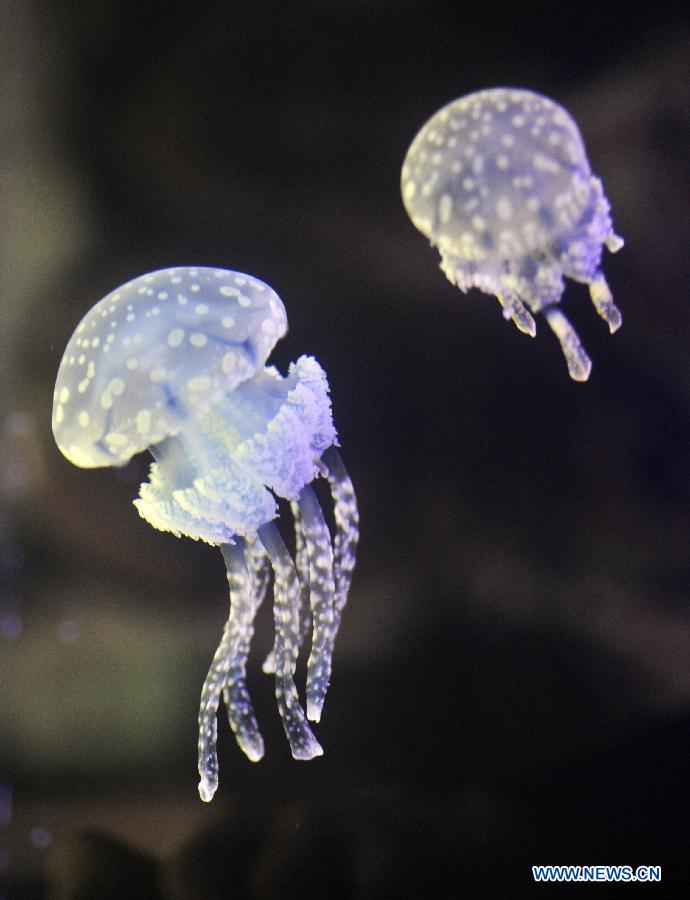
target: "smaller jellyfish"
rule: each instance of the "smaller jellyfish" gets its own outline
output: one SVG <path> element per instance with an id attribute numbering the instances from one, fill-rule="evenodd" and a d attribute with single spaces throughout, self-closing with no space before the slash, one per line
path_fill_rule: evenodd
<path id="1" fill-rule="evenodd" d="M 443 274 L 464 292 L 474 287 L 499 299 L 505 319 L 512 319 L 519 330 L 534 337 L 537 329 L 532 313 L 543 312 L 560 344 L 573 380 L 587 381 L 592 363 L 570 323 L 558 306 L 564 290 L 563 276 L 588 285 L 593 306 L 614 333 L 622 320 L 600 267 L 603 244 L 613 253 L 623 246 L 623 240 L 614 233 L 608 204 L 599 178 L 592 174 L 579 128 L 566 110 L 548 98 L 524 89 L 497 88 L 479 91 L 456 100 L 436 112 L 415 136 L 402 166 L 401 188 L 404 205 L 414 225 L 439 249 Z"/>
<path id="2" fill-rule="evenodd" d="M 337 449 L 326 374 L 314 357 L 301 356 L 284 376 L 265 362 L 276 343 L 287 332 L 287 318 L 281 298 L 265 283 L 249 275 L 224 269 L 179 267 L 144 274 L 108 294 L 87 313 L 70 338 L 56 377 L 52 425 L 57 446 L 66 458 L 79 467 L 121 466 L 147 448 L 155 458 L 135 504 L 141 516 L 157 529 L 218 545 L 226 563 L 230 597 L 230 614 L 202 690 L 199 717 L 199 794 L 210 802 L 218 785 L 216 712 L 222 694 L 236 743 L 252 762 L 264 756 L 264 745 L 246 685 L 246 666 L 255 617 L 273 576 L 275 641 L 263 670 L 274 674 L 278 708 L 294 759 L 309 760 L 323 752 L 306 719 L 319 722 L 330 677 L 333 648 L 352 577 L 359 532 L 356 496 Z M 289 501 L 294 519 L 296 552 L 294 561 L 274 522 L 278 512 L 277 497 Z M 311 652 L 307 661 L 306 717 L 293 680 L 298 653 L 311 631 Z M 333 500 L 335 538 L 331 534 L 311 483 L 321 475 L 327 480 Z"/>

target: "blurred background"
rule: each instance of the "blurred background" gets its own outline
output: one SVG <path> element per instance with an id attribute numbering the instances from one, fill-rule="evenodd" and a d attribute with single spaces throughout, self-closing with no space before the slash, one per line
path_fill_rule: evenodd
<path id="1" fill-rule="evenodd" d="M 331 896 L 520 896 L 537 863 L 661 865 L 667 891 L 685 875 L 690 667 L 688 442 L 690 427 L 688 200 L 690 196 L 690 28 L 673 4 L 457 2 L 335 0 L 279 2 L 6 1 L 0 33 L 0 249 L 0 713 L 0 896 L 26 898 L 189 898 Z M 236 748 L 222 711 L 219 718 L 220 788 L 211 806 L 197 799 L 196 750 L 198 695 L 227 613 L 227 586 L 220 552 L 152 530 L 131 507 L 149 462 L 139 457 L 123 470 L 76 470 L 58 453 L 50 429 L 53 384 L 64 346 L 83 314 L 105 293 L 146 270 L 187 263 L 249 271 L 271 284 L 285 301 L 291 328 L 272 358 L 281 369 L 303 352 L 315 354 L 328 373 L 342 451 L 359 495 L 362 529 L 359 562 L 336 653 L 331 689 L 317 733 L 326 755 L 308 764 L 292 761 L 261 660 L 273 641 L 270 609 L 261 611 L 250 665 L 250 686 L 267 746 L 266 759 L 254 766 Z M 580 285 L 569 284 L 563 304 L 595 363 L 588 384 L 570 382 L 557 343 L 541 319 L 533 341 L 502 320 L 496 300 L 455 290 L 438 270 L 438 256 L 408 220 L 399 197 L 399 170 L 408 145 L 425 120 L 444 103 L 473 90 L 498 85 L 528 87 L 553 97 L 575 115 L 626 247 L 603 263 L 625 323 L 612 338 Z"/>

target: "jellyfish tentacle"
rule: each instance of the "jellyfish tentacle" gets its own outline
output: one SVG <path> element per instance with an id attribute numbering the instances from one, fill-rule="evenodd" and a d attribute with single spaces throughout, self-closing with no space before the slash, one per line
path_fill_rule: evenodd
<path id="1" fill-rule="evenodd" d="M 308 559 L 310 602 L 313 624 L 312 645 L 307 667 L 307 716 L 311 721 L 319 722 L 330 678 L 333 649 L 335 639 L 333 553 L 331 537 L 317 498 L 310 485 L 306 485 L 300 492 L 298 504 L 301 514 L 302 526 Z"/>
<path id="2" fill-rule="evenodd" d="M 254 580 L 254 588 L 256 599 L 256 607 L 257 611 L 263 602 L 267 593 L 272 571 L 270 560 L 258 538 L 253 538 L 248 545 L 248 564 Z M 267 674 L 275 674 L 275 659 L 273 648 L 263 664 L 263 671 Z"/>
<path id="3" fill-rule="evenodd" d="M 622 323 L 622 317 L 620 311 L 615 305 L 612 294 L 607 281 L 603 273 L 599 270 L 589 285 L 590 296 L 595 309 L 599 316 L 607 322 L 610 332 L 613 333 L 619 329 Z"/>
<path id="4" fill-rule="evenodd" d="M 310 601 L 310 563 L 304 523 L 301 509 L 299 503 L 291 500 L 291 510 L 293 515 L 295 536 L 295 562 L 300 588 L 298 645 L 301 649 L 312 630 L 312 611 Z"/>
<path id="5" fill-rule="evenodd" d="M 276 670 L 276 654 L 275 643 L 267 655 L 262 665 L 262 669 L 263 673 L 268 675 L 275 674 Z"/>
<path id="6" fill-rule="evenodd" d="M 253 710 L 246 683 L 246 665 L 254 629 L 255 615 L 266 593 L 266 584 L 258 590 L 253 570 L 252 553 L 242 553 L 242 560 L 236 550 L 236 545 L 220 545 L 226 563 L 231 600 L 231 613 L 226 627 L 233 638 L 232 653 L 223 692 L 230 726 L 239 746 L 251 761 L 259 761 L 264 755 L 264 745 Z M 237 580 L 236 571 L 241 571 L 244 580 L 243 590 L 237 590 Z M 239 546 L 242 539 L 237 538 Z"/>
<path id="7" fill-rule="evenodd" d="M 335 637 L 339 628 L 343 609 L 346 604 L 356 560 L 356 554 L 359 537 L 359 515 L 357 501 L 353 485 L 340 455 L 333 445 L 323 453 L 321 460 L 334 502 L 334 514 L 336 525 L 336 532 L 334 544 L 334 577 L 335 583 L 334 606 L 334 621 Z"/>
<path id="8" fill-rule="evenodd" d="M 298 648 L 302 647 L 311 631 L 312 627 L 312 620 L 309 599 L 309 564 L 301 514 L 298 503 L 293 500 L 290 505 L 293 514 L 296 552 L 295 557 L 295 562 L 300 588 L 299 615 Z M 275 643 L 262 665 L 262 669 L 265 674 L 274 674 L 276 670 L 275 658 L 276 648 Z"/>
<path id="9" fill-rule="evenodd" d="M 272 571 L 269 558 L 260 542 L 254 537 L 245 539 L 247 543 L 247 564 L 254 582 L 254 589 L 255 605 L 257 610 L 264 601 L 268 588 Z"/>
<path id="10" fill-rule="evenodd" d="M 270 558 L 275 577 L 274 586 L 274 613 L 276 633 L 276 697 L 285 732 L 295 759 L 306 760 L 322 755 L 323 751 L 310 728 L 300 703 L 294 681 L 294 674 L 298 651 L 298 632 L 299 582 L 293 561 L 274 523 L 269 521 L 258 529 L 258 535 Z"/>
<path id="11" fill-rule="evenodd" d="M 259 540 L 254 536 L 249 544 L 248 562 L 254 582 L 254 589 L 256 600 L 256 612 L 260 608 L 266 596 L 272 572 L 270 560 Z M 272 648 L 262 666 L 264 673 L 269 674 L 275 674 L 275 654 Z"/>
<path id="12" fill-rule="evenodd" d="M 238 744 L 251 761 L 258 761 L 263 756 L 264 747 L 245 684 L 246 653 L 242 655 L 243 646 L 249 647 L 255 609 L 252 592 L 253 584 L 246 565 L 243 542 L 238 538 L 236 544 L 221 545 L 226 565 L 230 591 L 231 611 L 202 689 L 199 714 L 199 749 L 198 768 L 200 777 L 199 792 L 202 800 L 209 802 L 218 787 L 218 764 L 216 747 L 217 733 L 217 710 L 221 693 L 225 690 L 230 723 Z"/>
<path id="13" fill-rule="evenodd" d="M 497 295 L 499 302 L 503 309 L 503 315 L 505 319 L 512 319 L 519 331 L 533 337 L 536 336 L 536 324 L 534 318 L 516 293 L 512 291 L 506 291 Z"/>
<path id="14" fill-rule="evenodd" d="M 554 305 L 543 309 L 549 325 L 559 341 L 567 364 L 570 376 L 574 380 L 582 382 L 587 380 L 591 371 L 591 360 L 584 349 L 574 328 L 561 310 Z"/>
<path id="15" fill-rule="evenodd" d="M 605 243 L 609 252 L 614 253 L 618 252 L 624 245 L 624 239 L 620 236 L 611 231 L 605 239 L 604 243 Z"/>

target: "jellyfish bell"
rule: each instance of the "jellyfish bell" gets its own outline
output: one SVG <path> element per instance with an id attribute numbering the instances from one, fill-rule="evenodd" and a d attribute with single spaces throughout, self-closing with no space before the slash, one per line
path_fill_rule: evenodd
<path id="1" fill-rule="evenodd" d="M 414 225 L 440 250 L 442 272 L 464 292 L 474 287 L 497 297 L 505 314 L 522 332 L 535 336 L 536 326 L 532 313 L 543 312 L 560 342 L 572 379 L 586 381 L 592 365 L 576 333 L 558 306 L 564 289 L 564 276 L 588 285 L 594 307 L 613 333 L 620 327 L 621 317 L 600 266 L 603 246 L 615 253 L 624 243 L 613 231 L 609 205 L 599 178 L 592 174 L 578 127 L 568 112 L 551 100 L 528 90 L 499 88 L 473 93 L 447 104 L 427 121 L 411 143 L 402 167 L 401 188 L 404 205 Z"/>
<path id="2" fill-rule="evenodd" d="M 239 748 L 254 762 L 262 758 L 265 749 L 246 687 L 245 670 L 255 615 L 274 574 L 275 647 L 263 668 L 275 672 L 278 707 L 294 758 L 308 760 L 323 753 L 306 720 L 319 721 L 330 677 L 333 646 L 350 585 L 358 537 L 358 514 L 354 490 L 337 451 L 326 374 L 314 358 L 302 355 L 283 376 L 266 362 L 275 344 L 287 331 L 287 319 L 281 299 L 267 284 L 243 273 L 219 269 L 177 267 L 140 276 L 107 295 L 88 312 L 69 341 L 58 372 L 53 406 L 53 432 L 60 451 L 78 467 L 123 466 L 136 454 L 148 448 L 155 459 L 135 503 L 141 516 L 157 529 L 219 545 L 227 566 L 231 605 L 230 614 L 202 691 L 199 719 L 199 788 L 202 799 L 210 801 L 217 787 L 216 712 L 222 694 Z M 278 514 L 277 497 L 290 501 L 295 520 L 297 568 L 273 521 Z M 293 680 L 299 645 L 312 630 L 312 646 L 307 668 L 307 718 L 303 712 Z M 322 475 L 328 480 L 333 498 L 336 533 L 333 541 L 310 483 Z"/>
<path id="3" fill-rule="evenodd" d="M 280 297 L 265 283 L 239 272 L 201 267 L 164 269 L 136 278 L 108 294 L 85 315 L 69 341 L 59 370 L 54 395 L 53 428 L 58 447 L 69 460 L 82 467 L 123 465 L 135 454 L 182 430 L 189 417 L 206 413 L 239 384 L 262 370 L 274 345 L 287 332 L 287 317 Z"/>

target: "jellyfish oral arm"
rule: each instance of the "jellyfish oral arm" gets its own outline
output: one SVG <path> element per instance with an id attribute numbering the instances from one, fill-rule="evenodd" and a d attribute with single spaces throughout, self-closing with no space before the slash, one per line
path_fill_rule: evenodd
<path id="1" fill-rule="evenodd" d="M 333 553 L 330 534 L 314 491 L 310 485 L 306 485 L 300 493 L 298 504 L 300 509 L 302 526 L 309 569 L 310 608 L 313 627 L 312 645 L 307 667 L 307 715 L 310 720 L 319 722 L 331 674 L 333 648 L 335 639 Z"/>
<path id="2" fill-rule="evenodd" d="M 576 381 L 587 381 L 590 375 L 592 363 L 590 358 L 584 349 L 574 328 L 560 309 L 555 305 L 544 308 L 544 314 L 551 329 L 559 341 L 568 369 L 571 378 Z"/>
<path id="3" fill-rule="evenodd" d="M 199 793 L 202 800 L 209 802 L 215 793 L 218 783 L 218 764 L 216 748 L 217 730 L 217 712 L 221 692 L 224 696 L 230 725 L 239 746 L 250 760 L 257 762 L 264 756 L 264 743 L 260 733 L 246 685 L 246 663 L 256 609 L 256 598 L 253 579 L 246 563 L 244 541 L 238 537 L 236 543 L 221 546 L 227 569 L 231 609 L 221 640 L 202 688 L 199 716 Z"/>
<path id="4" fill-rule="evenodd" d="M 330 678 L 334 643 L 351 582 L 359 534 L 357 501 L 351 481 L 337 450 L 332 446 L 322 455 L 321 468 L 331 487 L 336 525 L 335 548 L 312 486 L 306 485 L 292 506 L 295 516 L 297 569 L 274 523 L 267 523 L 258 530 L 258 540 L 235 539 L 235 543 L 221 545 L 230 589 L 231 612 L 202 690 L 199 717 L 199 794 L 206 803 L 213 798 L 218 785 L 217 736 L 217 712 L 221 692 L 225 700 L 230 727 L 241 750 L 254 762 L 264 756 L 264 745 L 246 686 L 246 664 L 256 613 L 266 593 L 271 569 L 274 573 L 274 613 L 276 633 L 275 647 L 264 664 L 264 672 L 275 672 L 278 707 L 294 759 L 309 760 L 324 753 L 306 720 L 319 721 Z M 307 718 L 301 708 L 294 680 L 297 654 L 313 623 L 312 645 L 307 671 Z M 302 594 L 309 598 L 306 610 L 299 600 Z"/>
<path id="5" fill-rule="evenodd" d="M 533 317 L 519 298 L 514 292 L 507 291 L 497 295 L 500 303 L 503 308 L 503 315 L 506 320 L 512 319 L 519 331 L 533 337 L 536 335 L 536 325 Z"/>
<path id="6" fill-rule="evenodd" d="M 329 482 L 334 504 L 334 514 L 336 525 L 336 532 L 334 544 L 334 573 L 335 585 L 334 626 L 336 636 L 339 629 L 343 610 L 347 600 L 356 560 L 356 555 L 359 538 L 359 514 L 357 500 L 353 485 L 338 450 L 333 446 L 325 451 L 321 459 L 323 470 Z"/>
<path id="7" fill-rule="evenodd" d="M 590 297 L 595 308 L 600 317 L 606 321 L 609 327 L 610 332 L 613 333 L 619 329 L 622 323 L 622 316 L 615 304 L 609 287 L 606 278 L 600 271 L 589 285 Z"/>
<path id="8" fill-rule="evenodd" d="M 295 500 L 289 503 L 293 517 L 295 540 L 295 563 L 300 585 L 298 642 L 300 649 L 312 633 L 312 620 L 310 604 L 309 561 L 307 547 L 302 522 L 302 518 L 299 503 Z M 275 643 L 262 664 L 262 671 L 266 674 L 275 674 L 276 668 L 276 650 Z"/>
<path id="9" fill-rule="evenodd" d="M 330 675 L 333 650 L 351 584 L 359 538 L 359 517 L 357 501 L 353 485 L 338 450 L 332 446 L 323 453 L 320 462 L 320 472 L 328 481 L 332 497 L 336 530 L 332 549 L 333 583 L 332 616 L 329 610 L 329 598 L 331 591 L 331 577 L 327 571 L 332 557 L 327 543 L 328 533 L 315 497 L 310 488 L 311 496 L 300 494 L 300 502 L 291 503 L 295 527 L 296 565 L 302 594 L 300 603 L 299 642 L 300 648 L 312 630 L 313 608 L 319 612 L 312 636 L 312 649 L 308 666 L 307 697 L 308 719 L 319 722 Z M 322 574 L 315 573 L 317 588 L 311 591 L 310 552 L 305 534 L 304 518 L 313 520 L 311 554 Z M 262 664 L 265 674 L 276 673 L 275 646 Z M 320 553 L 317 548 L 319 544 L 323 548 Z"/>
<path id="10" fill-rule="evenodd" d="M 322 755 L 323 751 L 310 728 L 301 706 L 294 681 L 294 675 L 299 647 L 299 582 L 293 561 L 274 523 L 270 522 L 260 527 L 258 535 L 270 559 L 274 573 L 274 615 L 276 634 L 275 659 L 276 695 L 280 714 L 293 757 L 299 760 L 308 760 Z"/>

